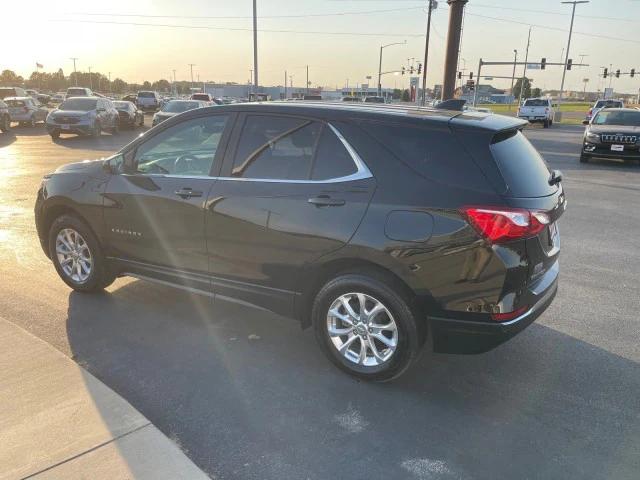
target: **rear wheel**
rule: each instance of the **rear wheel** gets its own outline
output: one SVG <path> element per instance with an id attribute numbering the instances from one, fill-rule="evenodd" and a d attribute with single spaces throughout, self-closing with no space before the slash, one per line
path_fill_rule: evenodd
<path id="1" fill-rule="evenodd" d="M 116 121 L 114 125 L 111 130 L 111 133 L 114 135 L 118 133 L 119 131 L 119 121 Z"/>
<path id="2" fill-rule="evenodd" d="M 376 278 L 359 274 L 345 274 L 331 280 L 319 291 L 313 304 L 312 315 L 316 337 L 325 354 L 334 364 L 347 373 L 366 380 L 379 381 L 386 381 L 397 377 L 403 373 L 417 356 L 424 342 L 424 337 L 406 297 L 387 283 Z"/>
<path id="3" fill-rule="evenodd" d="M 580 163 L 588 163 L 589 161 L 589 156 L 588 156 L 583 153 L 581 153 L 580 158 Z"/>
<path id="4" fill-rule="evenodd" d="M 50 133 L 51 138 L 54 140 L 58 139 L 60 136 L 60 132 L 56 131 L 54 131 Z"/>
<path id="5" fill-rule="evenodd" d="M 10 118 L 8 115 L 4 115 L 1 120 L 0 123 L 0 130 L 3 132 L 7 132 L 10 128 Z"/>
<path id="6" fill-rule="evenodd" d="M 546 118 L 543 122 L 543 128 L 548 128 L 550 125 L 550 121 L 547 119 Z"/>
<path id="7" fill-rule="evenodd" d="M 116 277 L 108 269 L 100 246 L 95 236 L 89 227 L 76 216 L 64 214 L 53 221 L 49 234 L 49 252 L 57 272 L 64 282 L 75 290 L 85 292 L 93 292 L 101 290 L 112 283 Z"/>
<path id="8" fill-rule="evenodd" d="M 32 128 L 36 126 L 36 120 L 35 115 L 32 115 L 30 118 L 29 123 L 28 121 L 28 126 Z"/>
<path id="9" fill-rule="evenodd" d="M 101 127 L 100 122 L 96 120 L 94 124 L 93 130 L 91 134 L 94 137 L 99 137 L 101 134 Z"/>

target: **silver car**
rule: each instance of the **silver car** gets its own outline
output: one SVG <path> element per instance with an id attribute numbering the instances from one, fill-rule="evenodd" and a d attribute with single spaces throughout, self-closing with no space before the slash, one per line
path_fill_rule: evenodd
<path id="1" fill-rule="evenodd" d="M 193 109 L 206 107 L 209 106 L 208 102 L 197 100 L 172 100 L 163 105 L 160 111 L 155 114 L 152 121 L 152 127 L 173 116 Z"/>
<path id="2" fill-rule="evenodd" d="M 36 100 L 30 97 L 9 97 L 4 100 L 8 107 L 11 122 L 18 122 L 22 125 L 26 125 L 33 127 L 40 121 L 44 122 L 49 111 Z"/>
<path id="3" fill-rule="evenodd" d="M 2 100 L 0 100 L 0 131 L 6 132 L 10 129 L 11 123 L 9 112 L 6 103 Z"/>
<path id="4" fill-rule="evenodd" d="M 61 133 L 69 133 L 99 137 L 102 131 L 107 130 L 114 134 L 119 131 L 119 114 L 109 99 L 95 97 L 73 97 L 66 100 L 56 109 L 49 114 L 46 120 L 46 129 L 53 139 L 58 139 Z"/>

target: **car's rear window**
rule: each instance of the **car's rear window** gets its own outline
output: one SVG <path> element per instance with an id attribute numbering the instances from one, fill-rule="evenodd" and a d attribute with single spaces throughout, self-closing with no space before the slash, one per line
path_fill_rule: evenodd
<path id="1" fill-rule="evenodd" d="M 622 108 L 622 102 L 618 101 L 605 100 L 603 101 L 598 101 L 595 108 Z"/>
<path id="2" fill-rule="evenodd" d="M 85 89 L 81 88 L 69 88 L 67 91 L 67 95 L 72 96 L 86 96 L 87 93 Z"/>
<path id="3" fill-rule="evenodd" d="M 200 100 L 209 101 L 210 99 L 209 95 L 207 94 L 193 94 L 192 97 L 193 100 Z"/>
<path id="4" fill-rule="evenodd" d="M 155 98 L 155 96 L 154 92 L 138 92 L 137 96 L 140 98 Z"/>
<path id="5" fill-rule="evenodd" d="M 9 107 L 23 107 L 25 106 L 25 102 L 21 100 L 7 100 L 6 103 Z"/>
<path id="6" fill-rule="evenodd" d="M 548 100 L 542 99 L 528 99 L 530 100 L 526 100 L 524 106 L 531 107 L 544 106 L 548 108 L 549 104 Z"/>
<path id="7" fill-rule="evenodd" d="M 59 107 L 59 110 L 66 111 L 90 111 L 95 109 L 97 105 L 97 100 L 93 98 L 70 98 L 62 103 Z"/>
<path id="8" fill-rule="evenodd" d="M 557 186 L 549 184 L 550 172 L 542 157 L 521 132 L 515 133 L 511 132 L 498 134 L 490 146 L 494 158 L 508 187 L 507 195 L 515 197 L 538 197 L 551 195 L 556 192 Z"/>

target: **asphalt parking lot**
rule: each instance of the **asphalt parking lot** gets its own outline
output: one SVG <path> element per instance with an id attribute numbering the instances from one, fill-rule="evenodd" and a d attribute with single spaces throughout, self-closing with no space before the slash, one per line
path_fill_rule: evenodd
<path id="1" fill-rule="evenodd" d="M 363 384 L 337 371 L 321 354 L 310 331 L 302 331 L 295 322 L 260 310 L 195 296 L 173 289 L 130 279 L 120 279 L 100 296 L 73 293 L 59 278 L 39 247 L 33 220 L 33 204 L 40 177 L 64 163 L 109 155 L 140 133 L 140 129 L 94 139 L 71 137 L 53 143 L 41 124 L 35 128 L 17 127 L 0 136 L 0 307 L 3 316 L 60 349 L 124 397 L 174 441 L 201 468 L 217 479 L 637 479 L 640 471 L 640 246 L 640 166 L 601 161 L 582 166 L 578 160 L 583 128 L 555 125 L 550 129 L 528 128 L 527 135 L 552 167 L 562 169 L 569 208 L 559 223 L 562 241 L 561 284 L 557 298 L 547 312 L 519 336 L 491 352 L 479 356 L 425 355 L 403 378 L 388 384 Z"/>

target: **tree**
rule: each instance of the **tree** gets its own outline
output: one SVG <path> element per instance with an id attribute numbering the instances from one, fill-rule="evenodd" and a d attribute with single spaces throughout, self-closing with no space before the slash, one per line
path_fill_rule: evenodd
<path id="1" fill-rule="evenodd" d="M 531 90 L 531 96 L 534 97 L 541 97 L 542 93 L 540 88 L 536 87 Z"/>
<path id="2" fill-rule="evenodd" d="M 18 75 L 11 70 L 4 70 L 0 75 L 0 85 L 9 86 L 18 86 L 23 85 L 24 81 L 23 77 Z"/>
<path id="3" fill-rule="evenodd" d="M 405 89 L 402 93 L 402 101 L 408 102 L 409 100 L 410 102 L 410 94 L 408 89 Z"/>
<path id="4" fill-rule="evenodd" d="M 524 77 L 524 87 L 522 97 L 527 98 L 531 97 L 531 83 L 528 78 Z M 513 94 L 516 99 L 520 97 L 520 92 L 522 84 L 522 78 L 519 78 L 516 82 L 513 89 Z"/>
<path id="5" fill-rule="evenodd" d="M 402 90 L 400 89 L 395 88 L 393 91 L 392 99 L 400 99 L 402 95 Z"/>
<path id="6" fill-rule="evenodd" d="M 166 79 L 162 79 L 152 83 L 152 89 L 158 91 L 166 92 L 170 91 L 171 87 L 170 83 Z"/>
<path id="7" fill-rule="evenodd" d="M 124 93 L 127 89 L 127 85 L 125 81 L 119 78 L 115 78 L 111 83 L 111 88 L 114 93 Z"/>

